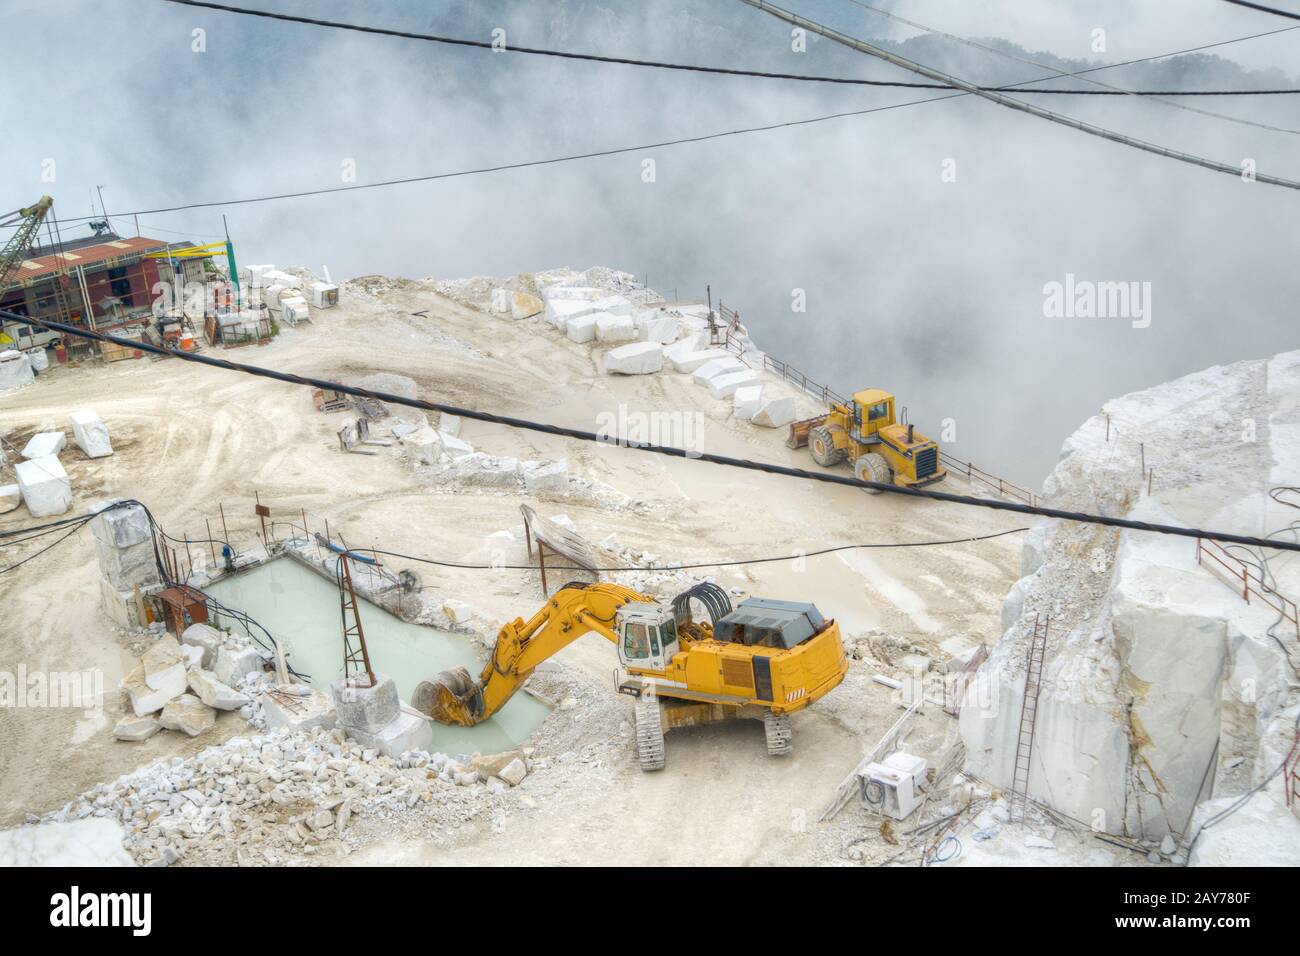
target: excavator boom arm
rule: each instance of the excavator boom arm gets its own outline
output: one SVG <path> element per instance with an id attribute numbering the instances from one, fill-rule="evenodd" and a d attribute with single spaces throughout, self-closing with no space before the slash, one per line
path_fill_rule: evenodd
<path id="1" fill-rule="evenodd" d="M 618 641 L 615 621 L 618 608 L 629 602 L 652 602 L 651 598 L 618 584 L 599 583 L 590 585 L 567 585 L 554 594 L 529 620 L 517 619 L 503 626 L 479 679 L 475 682 L 463 668 L 441 674 L 417 686 L 412 702 L 413 706 L 443 724 L 472 726 L 493 716 L 506 704 L 537 666 L 586 633 L 594 631 L 614 643 Z"/>

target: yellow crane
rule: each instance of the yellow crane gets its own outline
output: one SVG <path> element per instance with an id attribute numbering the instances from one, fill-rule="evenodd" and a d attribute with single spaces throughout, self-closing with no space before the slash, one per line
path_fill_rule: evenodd
<path id="1" fill-rule="evenodd" d="M 613 583 L 570 583 L 561 588 L 528 620 L 517 618 L 503 626 L 477 682 L 464 667 L 444 672 L 416 687 L 412 704 L 442 724 L 472 726 L 496 714 L 541 663 L 587 632 L 596 632 L 614 644 L 626 675 L 618 690 L 635 698 L 635 734 L 641 770 L 652 771 L 665 767 L 664 734 L 668 729 L 749 718 L 763 720 L 769 755 L 784 755 L 791 751 L 790 715 L 812 704 L 838 686 L 847 671 L 847 658 L 836 621 L 824 619 L 813 604 L 750 598 L 733 610 L 725 591 L 712 584 L 701 584 L 677 596 L 670 605 Z M 694 621 L 692 600 L 704 605 L 710 620 Z"/>
<path id="2" fill-rule="evenodd" d="M 936 442 L 917 432 L 913 425 L 900 423 L 895 410 L 895 396 L 881 389 L 871 388 L 856 392 L 848 403 L 833 401 L 827 414 L 791 424 L 787 446 L 794 449 L 807 445 L 815 462 L 825 467 L 831 467 L 847 460 L 851 463 L 857 479 L 909 487 L 922 487 L 942 480 L 947 475 L 940 463 L 940 449 Z M 865 489 L 871 494 L 879 493 L 879 489 Z"/>
<path id="3" fill-rule="evenodd" d="M 52 197 L 42 196 L 35 204 L 0 216 L 0 226 L 17 226 L 16 230 L 0 250 L 0 294 L 25 258 L 40 227 L 53 204 Z M 0 327 L 0 344 L 18 343 L 28 327 L 19 323 L 10 323 Z"/>
<path id="4" fill-rule="evenodd" d="M 35 203 L 0 217 L 0 226 L 9 226 L 18 225 L 16 230 L 0 251 L 0 290 L 6 284 L 11 274 L 25 258 L 33 240 L 43 221 L 53 204 L 52 197 L 44 196 Z"/>

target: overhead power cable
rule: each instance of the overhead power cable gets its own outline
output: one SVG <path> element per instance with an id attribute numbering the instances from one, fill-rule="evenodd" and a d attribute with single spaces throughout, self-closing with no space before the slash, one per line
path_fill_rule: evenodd
<path id="1" fill-rule="evenodd" d="M 814 550 L 753 558 L 695 562 L 682 564 L 649 566 L 629 565 L 590 567 L 575 565 L 547 565 L 548 570 L 594 571 L 602 573 L 700 570 L 708 568 L 736 567 L 789 561 L 860 549 L 901 549 L 942 546 L 979 542 L 1028 531 L 1028 527 L 1021 527 L 972 537 L 904 542 L 882 542 L 841 545 Z M 449 561 L 417 556 L 375 548 L 353 548 L 344 553 L 361 556 L 368 554 L 395 558 L 447 568 L 466 570 L 537 570 L 536 564 L 518 565 L 495 563 L 469 563 Z"/>
<path id="2" fill-rule="evenodd" d="M 1061 77 L 1069 77 L 1073 75 L 1049 64 L 1013 53 L 970 38 L 960 36 L 927 26 L 871 5 L 861 0 L 847 0 L 862 9 L 922 31 L 1016 62 L 1047 70 Z M 1211 117 L 1233 123 L 1286 134 L 1300 135 L 1300 130 L 1270 124 L 1228 115 L 1162 98 L 1165 94 L 1125 89 L 1088 76 L 1078 75 L 1080 80 L 1100 88 L 1097 92 L 1105 92 L 1115 95 L 1133 96 L 1173 108 Z"/>
<path id="3" fill-rule="evenodd" d="M 89 518 L 73 526 L 60 537 L 53 542 L 23 559 L 0 569 L 0 574 L 11 572 L 34 560 L 52 549 L 78 532 Z M 44 532 L 48 535 L 54 531 Z M 31 537 L 38 537 L 38 534 Z"/>
<path id="4" fill-rule="evenodd" d="M 856 110 L 838 112 L 802 119 L 727 130 L 651 143 L 568 155 L 545 159 L 379 181 L 251 197 L 190 203 L 166 207 L 118 212 L 106 215 L 109 219 L 284 200 L 426 182 L 537 167 L 699 143 L 725 138 L 806 126 L 969 96 L 970 92 L 958 91 L 952 93 Z M 1178 55 L 1296 30 L 1300 27 L 1288 27 L 1217 42 L 1168 53 L 1149 56 L 1091 68 L 1071 75 L 1075 76 Z M 103 216 L 86 216 L 60 220 L 63 224 L 86 222 L 107 217 Z M 1046 76 L 1008 86 L 1008 90 L 1055 77 Z M 1280 90 L 1271 92 L 1288 93 L 1297 91 Z"/>
<path id="5" fill-rule="evenodd" d="M 443 180 L 499 172 L 546 166 L 581 160 L 604 157 L 703 142 L 730 137 L 822 123 L 834 120 L 883 112 L 919 104 L 963 97 L 966 93 L 958 92 L 944 95 L 856 110 L 838 112 L 810 118 L 736 129 L 632 146 L 614 148 L 549 158 L 388 180 L 235 199 L 200 202 L 111 214 L 110 218 L 123 218 L 135 215 L 149 215 L 203 208 L 232 206 Z M 77 222 L 79 218 L 61 222 Z"/>
<path id="6" fill-rule="evenodd" d="M 787 23 L 814 33 L 862 53 L 878 58 L 914 73 L 955 86 L 960 89 L 1008 108 L 1024 112 L 1042 119 L 1140 150 L 1237 177 L 1243 175 L 1241 167 L 1169 148 L 1088 123 L 1014 98 L 1001 93 L 982 89 L 968 82 L 836 31 L 821 24 L 785 10 L 763 0 L 739 0 L 744 3 Z M 1261 173 L 1254 173 L 1253 180 L 1300 191 L 1300 182 Z"/>
<path id="7" fill-rule="evenodd" d="M 1296 13 L 1283 10 L 1246 0 L 1224 0 L 1231 4 L 1282 17 L 1295 20 L 1300 20 L 1300 13 Z"/>
<path id="8" fill-rule="evenodd" d="M 918 89 L 955 89 L 949 84 L 875 80 L 860 78 L 819 76 L 678 63 L 511 45 L 497 45 L 492 42 L 399 30 L 240 7 L 201 0 L 163 0 L 170 3 L 240 15 L 411 40 L 430 42 L 501 52 L 532 55 L 657 69 L 804 82 Z M 1280 95 L 1300 93 L 1300 89 L 1182 91 L 1082 90 L 1050 89 L 1030 90 L 1038 94 L 1072 95 L 1131 95 L 1207 96 Z M 981 87 L 996 91 L 1009 91 L 1017 87 Z M 1053 70 L 1062 78 L 1079 75 Z"/>
<path id="9" fill-rule="evenodd" d="M 1300 552 L 1300 542 L 1279 541 L 1248 535 L 1155 523 L 1024 504 L 1019 502 L 975 497 L 864 480 L 826 472 L 811 472 L 798 468 L 604 435 L 583 430 L 417 399 L 199 354 L 177 351 L 143 342 L 0 309 L 2 318 L 78 338 L 114 344 L 139 351 L 289 383 L 323 389 L 425 411 L 433 411 L 504 426 L 605 445 L 615 445 L 641 451 L 787 477 L 975 507 L 1139 531 Z"/>
<path id="10" fill-rule="evenodd" d="M 571 565 L 548 565 L 549 570 L 596 571 L 601 573 L 678 571 L 747 566 L 811 558 L 854 550 L 923 548 L 982 542 L 1028 531 L 1029 527 L 1018 527 L 981 535 L 946 539 L 896 542 L 878 542 L 847 544 L 812 550 L 796 550 L 790 553 L 749 558 L 702 561 L 670 565 L 625 565 L 590 567 Z M 383 556 L 451 569 L 500 571 L 509 570 L 537 571 L 536 564 L 472 563 L 452 561 L 408 554 L 384 549 L 364 548 L 344 548 L 340 554 L 362 558 L 366 555 Z M 14 538 L 0 543 L 1 549 L 56 533 L 72 525 L 73 533 L 99 515 L 101 511 L 80 515 L 57 522 L 17 529 L 0 534 L 0 539 Z M 155 530 L 163 539 L 187 546 L 207 544 L 229 545 L 223 539 L 177 538 L 169 534 L 155 521 Z M 139 502 L 117 502 L 110 507 L 116 508 Z M 0 569 L 0 573 L 16 568 L 25 561 L 8 568 Z M 28 559 L 38 556 L 47 548 Z"/>

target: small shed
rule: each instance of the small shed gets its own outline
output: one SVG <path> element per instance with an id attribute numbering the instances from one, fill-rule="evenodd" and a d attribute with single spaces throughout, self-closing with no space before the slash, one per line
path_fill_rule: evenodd
<path id="1" fill-rule="evenodd" d="M 207 623 L 208 613 L 206 596 L 196 589 L 185 585 L 179 585 L 159 592 L 156 597 L 161 604 L 165 623 L 169 632 L 178 637 L 191 625 L 197 623 Z"/>

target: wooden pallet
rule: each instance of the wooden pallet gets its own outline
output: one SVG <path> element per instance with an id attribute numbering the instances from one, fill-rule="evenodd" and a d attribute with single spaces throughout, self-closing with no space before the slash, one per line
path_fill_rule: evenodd
<path id="1" fill-rule="evenodd" d="M 142 350 L 123 346 L 109 342 L 101 342 L 101 356 L 105 362 L 114 362 L 127 359 L 141 358 L 144 354 Z"/>

